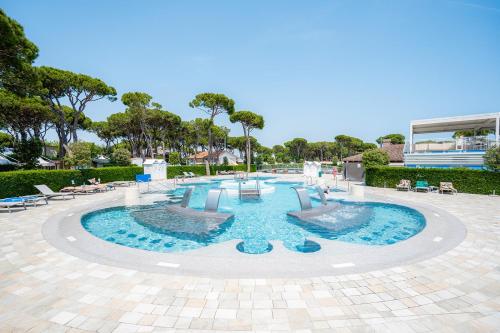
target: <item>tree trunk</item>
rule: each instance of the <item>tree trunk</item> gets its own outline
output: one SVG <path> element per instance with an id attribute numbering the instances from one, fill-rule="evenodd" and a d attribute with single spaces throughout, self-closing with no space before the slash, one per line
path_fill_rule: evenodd
<path id="1" fill-rule="evenodd" d="M 56 128 L 56 132 L 58 136 L 59 142 L 59 148 L 58 157 L 62 159 L 66 154 L 65 145 L 66 147 L 68 142 L 66 132 L 64 126 L 64 124 L 57 124 Z"/>
<path id="2" fill-rule="evenodd" d="M 248 135 L 247 140 L 247 170 L 248 174 L 250 172 L 251 160 L 251 145 L 250 138 Z"/>
<path id="3" fill-rule="evenodd" d="M 212 164 L 212 134 L 211 127 L 209 127 L 208 132 L 208 160 L 209 164 Z"/>

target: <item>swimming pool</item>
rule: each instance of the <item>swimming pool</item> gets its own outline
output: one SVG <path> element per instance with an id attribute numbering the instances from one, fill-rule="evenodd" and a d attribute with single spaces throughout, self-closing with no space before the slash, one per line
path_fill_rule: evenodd
<path id="1" fill-rule="evenodd" d="M 281 241 L 288 250 L 300 252 L 315 252 L 322 248 L 310 238 L 315 238 L 378 246 L 390 245 L 407 239 L 420 232 L 426 225 L 424 216 L 416 210 L 403 206 L 385 203 L 365 202 L 361 203 L 342 201 L 337 202 L 338 208 L 331 212 L 315 217 L 316 223 L 308 223 L 287 215 L 287 212 L 300 209 L 296 194 L 291 188 L 291 183 L 269 180 L 268 185 L 273 187 L 273 191 L 262 195 L 260 199 L 241 200 L 236 196 L 226 194 L 222 197 L 219 207 L 219 212 L 231 212 L 235 217 L 222 224 L 217 228 L 200 235 L 189 233 L 189 226 L 204 223 L 196 219 L 165 212 L 162 208 L 167 202 L 161 202 L 148 206 L 114 207 L 88 213 L 82 216 L 81 223 L 86 230 L 95 236 L 107 241 L 129 247 L 160 252 L 177 252 L 191 250 L 231 240 L 241 240 L 236 249 L 242 252 L 256 254 L 272 251 L 272 246 L 268 241 Z M 189 206 L 202 211 L 209 188 L 220 188 L 222 181 L 213 181 L 195 186 Z M 147 216 L 151 219 L 160 220 L 169 220 L 170 225 L 179 225 L 179 232 L 163 230 L 149 225 L 142 220 L 138 220 L 137 216 Z M 325 226 L 341 223 L 354 226 L 335 231 Z M 174 195 L 182 195 L 186 188 L 180 187 L 173 192 Z M 319 201 L 313 200 L 313 206 L 321 205 Z"/>

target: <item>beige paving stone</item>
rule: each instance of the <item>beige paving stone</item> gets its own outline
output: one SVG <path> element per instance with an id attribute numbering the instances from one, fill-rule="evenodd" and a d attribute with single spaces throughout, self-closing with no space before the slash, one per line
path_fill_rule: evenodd
<path id="1" fill-rule="evenodd" d="M 174 332 L 260 331 L 270 332 L 498 332 L 500 323 L 500 198 L 462 194 L 453 196 L 396 192 L 391 189 L 376 189 L 367 188 L 366 192 L 432 205 L 457 216 L 467 227 L 467 238 L 456 247 L 443 254 L 420 261 L 358 274 L 320 276 L 309 278 L 288 277 L 268 279 L 216 279 L 192 276 L 179 276 L 144 272 L 105 265 L 76 258 L 53 247 L 42 238 L 41 225 L 54 214 L 70 210 L 75 203 L 92 203 L 101 197 L 88 196 L 65 202 L 52 202 L 47 206 L 11 214 L 0 214 L 0 322 L 0 332 Z"/>

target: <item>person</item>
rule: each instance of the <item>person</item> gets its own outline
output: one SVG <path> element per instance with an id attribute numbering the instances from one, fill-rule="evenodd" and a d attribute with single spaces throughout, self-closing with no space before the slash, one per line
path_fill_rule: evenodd
<path id="1" fill-rule="evenodd" d="M 333 169 L 332 173 L 333 175 L 333 179 L 336 180 L 338 171 L 337 169 L 338 168 L 334 166 Z"/>

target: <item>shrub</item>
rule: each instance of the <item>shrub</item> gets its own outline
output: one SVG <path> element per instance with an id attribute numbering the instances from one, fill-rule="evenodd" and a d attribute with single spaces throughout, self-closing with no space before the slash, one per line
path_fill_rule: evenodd
<path id="1" fill-rule="evenodd" d="M 41 184 L 45 184 L 55 191 L 57 191 L 66 186 L 71 186 L 73 181 L 76 185 L 85 183 L 89 179 L 94 178 L 99 179 L 103 182 L 108 182 L 118 180 L 135 180 L 135 175 L 144 172 L 142 167 L 132 166 L 134 167 L 115 167 L 99 168 L 76 170 L 34 170 L 18 171 L 0 172 L 0 198 L 32 194 L 36 194 L 37 192 L 33 185 Z"/>
<path id="2" fill-rule="evenodd" d="M 99 179 L 103 182 L 120 181 L 131 181 L 135 180 L 135 175 L 143 173 L 143 168 L 137 166 L 121 167 L 116 167 L 94 168 L 88 169 L 84 169 L 80 170 L 83 180 L 87 181 L 89 179 L 95 178 L 96 180 Z"/>
<path id="3" fill-rule="evenodd" d="M 126 166 L 130 165 L 130 153 L 128 149 L 123 148 L 119 148 L 115 150 L 114 150 L 111 156 L 111 159 L 112 163 L 118 166 Z"/>
<path id="4" fill-rule="evenodd" d="M 386 167 L 373 167 L 366 169 L 366 174 L 365 181 L 368 186 L 383 187 L 394 187 L 399 183 L 401 179 L 409 179 L 414 186 L 417 180 L 427 180 L 431 186 L 439 186 L 439 182 L 452 182 L 454 186 L 459 192 L 481 194 L 490 194 L 494 191 L 500 194 L 500 173 L 482 170 L 474 170 L 462 168 L 443 169 L 429 168 Z"/>
<path id="5" fill-rule="evenodd" d="M 13 147 L 14 143 L 14 140 L 13 136 L 9 134 L 4 132 L 0 132 L 0 152 L 2 152 L 5 148 L 12 147 Z"/>
<path id="6" fill-rule="evenodd" d="M 37 193 L 34 185 L 41 184 L 45 184 L 55 191 L 57 191 L 66 186 L 71 186 L 73 181 L 76 185 L 85 183 L 92 178 L 99 179 L 103 182 L 120 181 L 130 181 L 135 180 L 135 175 L 143 173 L 143 168 L 136 166 L 131 166 L 127 167 L 114 167 L 96 168 L 76 170 L 36 170 L 16 171 L 0 172 L 0 198 L 33 194 Z M 168 177 L 173 178 L 177 175 L 182 175 L 182 171 L 190 171 L 198 175 L 205 175 L 205 165 L 195 165 L 193 166 L 168 166 Z M 216 175 L 216 171 L 226 170 L 246 171 L 246 165 L 238 165 L 236 166 L 212 166 L 210 169 L 212 175 Z M 255 171 L 255 165 L 252 165 L 250 170 Z"/>
<path id="7" fill-rule="evenodd" d="M 483 157 L 484 159 L 484 163 L 485 165 L 489 170 L 497 172 L 500 171 L 500 147 L 493 147 L 489 149 L 488 149 Z"/>
<path id="8" fill-rule="evenodd" d="M 365 151 L 362 156 L 362 162 L 364 167 L 367 168 L 373 167 L 377 166 L 388 165 L 390 160 L 387 152 L 381 149 L 370 149 L 372 150 Z"/>
<path id="9" fill-rule="evenodd" d="M 181 162 L 180 154 L 177 152 L 170 152 L 168 160 L 169 164 L 175 165 L 179 165 Z"/>
<path id="10" fill-rule="evenodd" d="M 69 147 L 70 149 L 67 154 L 64 158 L 65 165 L 69 166 L 73 166 L 79 168 L 87 168 L 91 166 L 92 160 L 92 148 L 91 143 L 85 142 L 74 142 Z"/>
<path id="11" fill-rule="evenodd" d="M 23 140 L 19 142 L 15 145 L 13 155 L 12 157 L 24 164 L 21 167 L 24 169 L 33 169 L 37 167 L 39 163 L 38 162 L 38 158 L 42 156 L 42 145 L 39 139 L 29 139 L 27 140 Z"/>
<path id="12" fill-rule="evenodd" d="M 12 171 L 0 173 L 0 197 L 2 198 L 15 196 L 35 194 L 38 192 L 34 187 L 34 185 L 45 184 L 53 190 L 58 191 L 63 187 L 71 185 L 72 181 L 76 183 L 82 183 L 83 179 L 80 171 L 76 170 L 27 170 L 25 171 Z"/>

